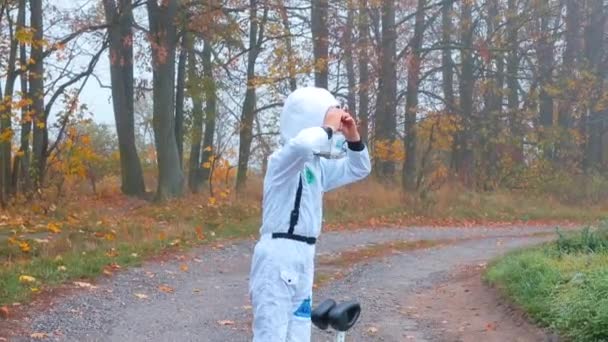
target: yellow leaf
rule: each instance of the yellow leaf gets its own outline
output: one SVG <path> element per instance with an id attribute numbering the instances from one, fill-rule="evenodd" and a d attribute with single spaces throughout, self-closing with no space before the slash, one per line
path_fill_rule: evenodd
<path id="1" fill-rule="evenodd" d="M 19 243 L 19 248 L 20 248 L 22 252 L 27 253 L 31 251 L 31 247 L 28 242 L 24 241 L 20 242 Z"/>
<path id="2" fill-rule="evenodd" d="M 15 34 L 16 39 L 19 43 L 28 44 L 32 42 L 34 34 L 33 30 L 28 28 L 20 28 Z"/>
<path id="3" fill-rule="evenodd" d="M 40 289 L 35 287 L 33 287 L 30 289 L 32 293 L 36 293 L 40 292 Z"/>
<path id="4" fill-rule="evenodd" d="M 36 282 L 36 278 L 35 278 L 31 276 L 25 275 L 21 275 L 19 278 L 19 282 L 23 284 L 30 284 Z"/>
<path id="5" fill-rule="evenodd" d="M 42 129 L 46 127 L 44 126 L 46 126 L 44 122 L 37 122 L 36 125 L 39 129 Z"/>
<path id="6" fill-rule="evenodd" d="M 104 235 L 104 238 L 109 241 L 112 241 L 116 239 L 116 237 L 114 233 L 110 232 Z"/>
<path id="7" fill-rule="evenodd" d="M 209 197 L 208 202 L 209 205 L 215 205 L 217 202 L 216 198 L 214 197 Z"/>
<path id="8" fill-rule="evenodd" d="M 58 224 L 54 223 L 48 223 L 47 227 L 50 232 L 54 234 L 57 234 L 61 232 L 60 226 Z"/>

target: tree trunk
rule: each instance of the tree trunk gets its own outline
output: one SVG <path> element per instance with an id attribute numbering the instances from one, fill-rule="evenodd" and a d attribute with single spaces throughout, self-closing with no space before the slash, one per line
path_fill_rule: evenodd
<path id="1" fill-rule="evenodd" d="M 32 124 L 31 119 L 27 116 L 31 106 L 23 106 L 21 109 L 21 132 L 19 153 L 14 157 L 12 180 L 12 189 L 15 194 L 20 191 L 29 192 L 31 183 L 31 178 L 29 174 L 30 148 L 30 137 Z M 26 0 L 19 0 L 19 11 L 17 25 L 17 32 L 25 26 L 26 10 Z M 27 79 L 28 75 L 26 71 L 22 71 L 20 78 L 20 89 L 23 97 L 27 96 L 28 92 L 28 84 Z M 27 58 L 26 43 L 20 43 L 20 49 L 19 66 L 27 66 Z M 22 188 L 20 189 L 20 184 Z"/>
<path id="2" fill-rule="evenodd" d="M 43 40 L 43 27 L 42 0 L 30 0 L 30 8 L 31 14 L 30 23 L 31 27 L 34 31 L 33 39 L 34 43 L 31 49 L 31 59 L 34 61 L 29 74 L 29 81 L 30 85 L 29 92 L 29 97 L 32 101 L 33 123 L 33 136 L 32 161 L 34 168 L 34 179 L 37 188 L 41 187 L 44 180 L 44 174 L 46 166 L 46 151 L 48 144 L 48 140 L 47 119 L 45 115 L 44 96 L 44 75 L 43 46 L 41 43 Z"/>
<path id="3" fill-rule="evenodd" d="M 3 205 L 8 201 L 13 192 L 11 188 L 12 150 L 11 151 L 13 133 L 12 124 L 12 109 L 14 86 L 17 76 L 16 67 L 17 55 L 19 48 L 18 40 L 15 36 L 16 30 L 23 26 L 23 22 L 17 23 L 17 27 L 13 26 L 12 21 L 8 21 L 10 37 L 9 54 L 8 58 L 6 80 L 2 102 L 4 110 L 0 111 L 0 191 L 2 192 L 0 199 Z M 25 13 L 25 6 L 20 1 L 18 16 L 18 22 Z"/>
<path id="4" fill-rule="evenodd" d="M 378 144 L 382 145 L 388 150 L 390 145 L 393 143 L 396 137 L 396 92 L 397 88 L 396 79 L 396 40 L 395 17 L 395 0 L 383 0 L 382 5 L 382 45 L 380 53 L 380 72 L 379 87 L 375 120 L 375 149 L 378 150 Z M 381 179 L 388 180 L 392 180 L 395 172 L 395 162 L 389 158 L 383 160 L 377 157 L 376 168 L 377 174 Z"/>
<path id="5" fill-rule="evenodd" d="M 176 93 L 175 126 L 175 133 L 178 152 L 178 157 L 183 170 L 183 156 L 184 134 L 184 108 L 186 69 L 186 64 L 187 52 L 185 40 L 185 33 L 181 39 L 181 44 L 178 62 Z"/>
<path id="6" fill-rule="evenodd" d="M 257 10 L 257 0 L 250 0 L 250 21 L 249 44 L 249 50 L 247 68 L 247 88 L 243 104 L 240 127 L 239 154 L 237 171 L 236 188 L 237 192 L 242 192 L 246 185 L 248 166 L 253 136 L 253 125 L 256 113 L 255 111 L 256 103 L 255 70 L 256 61 L 259 53 L 263 27 L 258 21 Z M 265 9 L 265 17 L 267 12 Z"/>
<path id="7" fill-rule="evenodd" d="M 507 42 L 508 50 L 506 71 L 507 95 L 507 103 L 509 122 L 511 134 L 513 138 L 516 149 L 523 150 L 523 145 L 521 128 L 521 124 L 519 118 L 519 83 L 518 79 L 519 61 L 518 44 L 519 22 L 519 14 L 517 6 L 517 0 L 508 0 L 507 19 Z"/>
<path id="8" fill-rule="evenodd" d="M 416 139 L 417 141 L 416 127 L 418 104 L 418 98 L 420 78 L 421 60 L 421 51 L 425 27 L 425 9 L 427 0 L 418 0 L 417 10 L 415 18 L 414 36 L 410 42 L 411 50 L 408 60 L 408 72 L 406 102 L 405 127 L 404 147 L 406 156 L 403 167 L 402 183 L 405 191 L 416 190 Z"/>
<path id="9" fill-rule="evenodd" d="M 359 109 L 358 113 L 360 129 L 360 134 L 363 141 L 368 141 L 369 119 L 369 89 L 371 85 L 370 83 L 369 70 L 369 59 L 368 55 L 369 41 L 369 19 L 367 11 L 367 0 L 361 0 L 359 8 L 358 22 L 357 22 L 359 34 Z"/>
<path id="10" fill-rule="evenodd" d="M 175 132 L 175 56 L 177 41 L 177 34 L 176 23 L 178 4 L 178 0 L 165 0 L 159 5 L 156 0 L 147 0 L 147 6 L 151 36 L 153 71 L 153 124 L 158 166 L 158 178 L 157 199 L 162 200 L 181 195 L 183 190 L 183 173 L 180 163 Z"/>
<path id="11" fill-rule="evenodd" d="M 566 82 L 567 81 L 575 78 L 579 60 L 582 54 L 581 19 L 581 0 L 566 0 L 566 12 L 565 47 L 563 55 L 563 74 Z M 560 127 L 567 129 L 572 127 L 572 117 L 573 103 L 572 96 L 568 93 L 564 95 L 564 99 L 560 102 L 558 122 Z"/>
<path id="12" fill-rule="evenodd" d="M 596 76 L 594 91 L 590 96 L 589 102 L 588 133 L 588 140 L 586 146 L 585 160 L 584 167 L 586 171 L 600 170 L 603 163 L 602 140 L 602 135 L 604 131 L 606 114 L 606 109 L 600 103 L 605 91 L 604 80 L 606 72 L 603 66 L 604 49 L 605 21 L 603 0 L 587 0 L 589 15 L 588 23 L 586 27 L 585 38 L 585 51 L 587 62 L 591 72 Z"/>
<path id="13" fill-rule="evenodd" d="M 355 9 L 353 3 L 347 2 L 348 9 L 347 10 L 347 19 L 344 37 L 344 54 L 347 74 L 348 92 L 347 103 L 351 114 L 356 115 L 356 77 L 354 63 L 353 52 L 355 52 L 355 48 L 353 44 L 354 16 Z"/>
<path id="14" fill-rule="evenodd" d="M 203 50 L 203 56 L 204 88 L 206 104 L 205 113 L 205 128 L 203 142 L 203 149 L 201 161 L 204 163 L 210 161 L 212 157 L 215 153 L 214 148 L 214 139 L 216 122 L 217 104 L 216 82 L 213 73 L 213 69 L 211 49 L 211 40 L 206 40 Z M 202 169 L 201 178 L 206 184 L 210 180 L 211 174 L 211 168 L 207 167 Z"/>
<path id="15" fill-rule="evenodd" d="M 442 76 L 443 90 L 445 102 L 445 111 L 452 114 L 456 112 L 456 105 L 454 99 L 454 90 L 453 86 L 454 74 L 454 63 L 452 59 L 452 50 L 450 47 L 452 45 L 452 35 L 453 31 L 452 22 L 452 13 L 454 0 L 444 1 L 442 8 L 442 41 L 443 45 L 442 54 Z"/>
<path id="16" fill-rule="evenodd" d="M 539 116 L 541 126 L 545 129 L 549 129 L 553 124 L 553 98 L 548 94 L 547 90 L 552 83 L 553 45 L 550 40 L 551 31 L 549 27 L 550 12 L 549 11 L 549 0 L 543 0 L 538 4 L 537 15 L 539 23 L 538 42 L 536 49 L 539 66 L 539 85 L 540 89 L 539 100 Z"/>
<path id="17" fill-rule="evenodd" d="M 482 157 L 479 163 L 484 172 L 483 186 L 484 190 L 490 190 L 494 188 L 499 166 L 499 157 L 497 149 L 496 137 L 500 135 L 501 127 L 504 79 L 504 58 L 502 53 L 503 45 L 500 41 L 497 33 L 501 29 L 499 0 L 491 0 L 488 5 L 488 10 L 486 24 L 488 51 L 488 55 L 484 61 L 486 84 L 484 88 L 484 115 L 482 125 L 483 129 L 479 133 L 480 146 L 483 152 Z"/>
<path id="18" fill-rule="evenodd" d="M 297 63 L 294 57 L 295 52 L 292 45 L 292 41 L 290 23 L 286 7 L 285 6 L 285 2 L 282 0 L 280 2 L 280 8 L 279 8 L 284 31 L 285 35 L 285 41 L 287 53 L 288 69 L 288 73 L 290 89 L 293 93 L 297 88 L 297 80 L 296 73 Z"/>
<path id="19" fill-rule="evenodd" d="M 192 101 L 192 117 L 191 140 L 191 144 L 189 161 L 188 184 L 191 192 L 196 193 L 200 192 L 203 181 L 201 177 L 202 169 L 201 155 L 204 113 L 203 112 L 203 91 L 201 79 L 198 75 L 196 66 L 197 64 L 195 55 L 193 52 L 193 34 L 187 33 L 185 37 L 188 51 L 187 56 L 188 79 L 187 81 L 188 93 Z"/>
<path id="20" fill-rule="evenodd" d="M 117 8 L 115 0 L 104 0 L 104 7 L 107 22 L 111 25 L 109 29 L 110 49 L 110 72 L 112 88 L 112 98 L 119 148 L 121 171 L 121 191 L 127 195 L 140 196 L 146 193 L 141 164 L 137 151 L 135 141 L 134 102 L 134 94 L 132 28 L 133 22 L 132 5 L 131 0 L 119 0 Z"/>
<path id="21" fill-rule="evenodd" d="M 327 22 L 329 6 L 328 0 L 311 0 L 311 28 L 313 40 L 313 51 L 315 71 L 315 86 L 328 89 L 328 71 L 329 49 L 328 26 Z"/>
<path id="22" fill-rule="evenodd" d="M 455 141 L 456 147 L 455 167 L 459 177 L 465 185 L 471 185 L 474 178 L 473 174 L 474 168 L 474 156 L 472 148 L 472 123 L 473 109 L 474 71 L 474 62 L 472 53 L 473 47 L 473 32 L 472 3 L 464 1 L 461 5 L 461 49 L 460 53 L 461 57 L 461 75 L 459 84 L 460 94 L 460 112 L 462 123 L 462 129 L 457 136 Z"/>

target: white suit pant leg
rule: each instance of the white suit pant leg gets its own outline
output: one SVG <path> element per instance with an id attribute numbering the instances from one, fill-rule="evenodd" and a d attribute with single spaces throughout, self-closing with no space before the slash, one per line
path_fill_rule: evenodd
<path id="1" fill-rule="evenodd" d="M 311 338 L 311 322 L 312 300 L 312 288 L 313 282 L 314 266 L 311 261 L 310 267 L 305 267 L 303 271 L 299 274 L 299 283 L 297 284 L 296 293 L 293 298 L 292 303 L 292 307 L 287 336 L 287 342 L 310 342 Z"/>
<path id="2" fill-rule="evenodd" d="M 300 245 L 290 246 L 290 242 L 283 240 L 260 241 L 254 252 L 250 286 L 250 290 L 254 316 L 253 325 L 254 342 L 310 342 L 311 332 L 312 286 L 314 269 L 313 252 L 302 253 Z"/>
<path id="3" fill-rule="evenodd" d="M 252 286 L 251 293 L 254 318 L 253 323 L 253 342 L 261 342 L 286 341 L 291 311 L 291 293 L 288 288 L 283 282 L 279 282 L 278 271 L 274 272 L 267 269 L 269 271 L 258 275 L 260 278 L 256 285 Z"/>

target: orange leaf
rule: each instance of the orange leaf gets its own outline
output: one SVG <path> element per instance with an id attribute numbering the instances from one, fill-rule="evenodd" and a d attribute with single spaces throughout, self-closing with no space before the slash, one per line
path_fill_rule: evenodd
<path id="1" fill-rule="evenodd" d="M 173 293 L 174 291 L 174 289 L 166 285 L 160 285 L 158 289 L 163 292 L 168 293 Z"/>
<path id="2" fill-rule="evenodd" d="M 8 319 L 9 317 L 9 310 L 7 306 L 4 306 L 0 307 L 0 318 L 4 319 Z"/>

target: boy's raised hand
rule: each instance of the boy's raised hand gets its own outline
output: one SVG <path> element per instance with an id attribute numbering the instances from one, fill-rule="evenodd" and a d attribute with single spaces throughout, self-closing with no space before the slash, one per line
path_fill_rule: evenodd
<path id="1" fill-rule="evenodd" d="M 360 136 L 355 119 L 348 113 L 344 111 L 341 118 L 341 130 L 343 134 L 347 141 L 352 142 L 356 142 L 361 140 Z"/>

